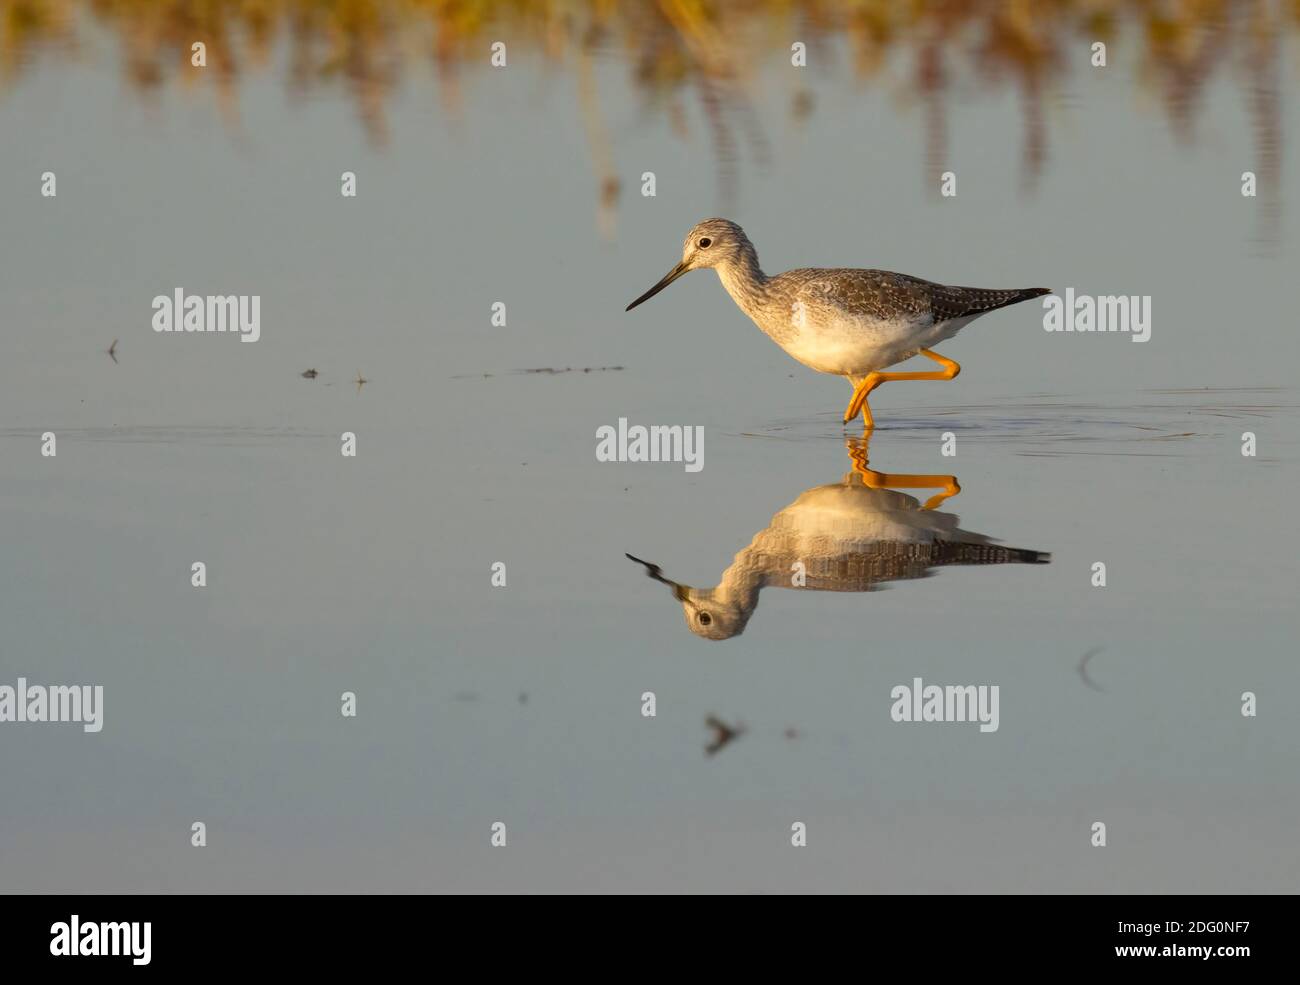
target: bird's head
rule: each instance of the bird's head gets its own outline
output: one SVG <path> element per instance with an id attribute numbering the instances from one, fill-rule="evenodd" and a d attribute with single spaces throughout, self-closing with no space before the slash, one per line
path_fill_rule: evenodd
<path id="1" fill-rule="evenodd" d="M 671 589 L 673 595 L 682 605 L 686 623 L 691 632 L 700 637 L 713 640 L 726 640 L 742 633 L 754 609 L 753 602 L 742 598 L 733 599 L 725 596 L 716 589 L 699 589 L 673 581 L 664 576 L 659 566 L 628 554 L 628 558 L 644 566 L 649 577 L 666 585 Z"/>
<path id="2" fill-rule="evenodd" d="M 746 251 L 753 252 L 753 247 L 740 226 L 730 220 L 719 218 L 710 218 L 697 223 L 686 236 L 683 245 L 681 261 L 650 289 L 627 306 L 628 311 L 657 294 L 682 275 L 692 270 L 715 267 L 738 261 Z"/>

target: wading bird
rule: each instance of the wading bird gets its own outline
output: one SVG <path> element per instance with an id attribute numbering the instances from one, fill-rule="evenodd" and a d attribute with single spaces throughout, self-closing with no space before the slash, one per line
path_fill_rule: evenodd
<path id="1" fill-rule="evenodd" d="M 975 318 L 997 309 L 1052 292 L 1044 288 L 1002 290 L 947 286 L 907 275 L 878 270 L 839 268 L 801 268 L 768 277 L 759 266 L 756 250 L 740 226 L 726 219 L 711 218 L 694 225 L 684 241 L 681 261 L 649 290 L 626 307 L 628 311 L 657 294 L 682 275 L 694 269 L 714 268 L 728 294 L 756 325 L 797 361 L 819 372 L 843 376 L 855 387 L 843 418 L 846 425 L 861 411 L 866 428 L 875 426 L 867 400 L 871 392 L 882 383 L 901 380 L 950 380 L 957 376 L 961 366 L 933 351 L 932 347 L 947 340 Z M 885 373 L 881 370 L 920 354 L 942 366 L 937 371 Z"/>

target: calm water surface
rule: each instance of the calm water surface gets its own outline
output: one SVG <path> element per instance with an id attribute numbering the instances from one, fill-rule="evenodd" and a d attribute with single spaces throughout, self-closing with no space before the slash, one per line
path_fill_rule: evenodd
<path id="1" fill-rule="evenodd" d="M 10 42 L 0 118 L 0 286 L 8 351 L 0 366 L 1 681 L 104 684 L 105 729 L 7 725 L 0 739 L 0 889 L 11 891 L 613 890 L 1290 891 L 1296 887 L 1295 650 L 1300 336 L 1294 330 L 1296 166 L 1279 137 L 1300 133 L 1293 27 L 1244 73 L 1211 59 L 1179 90 L 1169 64 L 1145 60 L 1137 22 L 1114 26 L 1110 67 L 1092 70 L 1083 28 L 1055 34 L 1042 63 L 1009 61 L 1004 84 L 981 75 L 965 27 L 934 50 L 909 26 L 875 71 L 851 30 L 794 21 L 774 34 L 810 43 L 806 70 L 740 32 L 728 79 L 687 28 L 633 7 L 630 35 L 569 24 L 558 53 L 535 28 L 488 26 L 433 63 L 358 43 L 339 83 L 303 78 L 301 43 L 272 34 L 216 82 L 148 49 L 142 24 L 94 22 Z M 694 274 L 630 315 L 622 309 L 675 262 L 690 224 L 718 212 L 743 222 L 769 272 L 805 265 L 878 266 L 950 282 L 1152 296 L 1152 339 L 1046 334 L 1033 304 L 989 315 L 943 348 L 965 370 L 956 382 L 895 384 L 877 391 L 869 467 L 883 474 L 954 474 L 963 490 L 933 510 L 966 531 L 1051 555 L 1051 564 L 943 565 L 844 591 L 764 590 L 738 635 L 716 642 L 690 632 L 680 603 L 625 552 L 702 591 L 719 585 L 734 558 L 808 492 L 858 478 L 839 420 L 849 388 L 795 364 L 748 323 L 709 274 Z M 149 302 L 172 290 L 262 296 L 262 341 L 154 334 Z M 892 723 L 889 690 L 918 676 L 928 683 L 1000 685 L 1000 730 Z M 595 461 L 595 429 L 618 421 L 704 426 L 704 469 Z M 1236 5 L 1233 22 L 1187 29 L 1239 53 L 1254 6 Z M 746 727 L 740 739 L 706 757 L 708 714 Z M 854 493 L 845 524 L 876 524 L 881 501 Z M 494 29 L 511 45 L 507 69 L 486 65 Z M 1259 200 L 1240 196 L 1242 170 L 1266 176 Z M 938 170 L 958 173 L 957 198 L 936 195 Z M 808 849 L 789 847 L 792 822 L 808 824 Z M 57 198 L 37 195 L 43 171 L 58 173 Z M 508 824 L 508 848 L 488 846 L 493 821 Z M 192 561 L 207 562 L 208 587 L 189 587 Z M 342 171 L 358 173 L 358 197 L 339 196 Z M 208 824 L 208 848 L 189 847 L 194 820 Z M 357 458 L 339 455 L 340 432 L 358 434 Z M 1242 691 L 1259 695 L 1259 717 L 1240 716 Z M 339 716 L 340 693 L 358 694 L 357 718 Z M 39 456 L 42 432 L 58 433 L 57 458 Z M 1095 820 L 1108 823 L 1108 848 L 1088 844 Z M 1258 457 L 1240 455 L 1244 431 L 1258 435 Z M 644 691 L 656 692 L 657 718 L 640 716 Z M 507 564 L 507 588 L 489 583 L 495 561 Z M 926 88 L 936 58 L 948 84 Z"/>

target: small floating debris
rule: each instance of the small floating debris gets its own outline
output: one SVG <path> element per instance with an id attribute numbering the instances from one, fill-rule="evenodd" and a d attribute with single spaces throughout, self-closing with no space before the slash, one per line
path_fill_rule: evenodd
<path id="1" fill-rule="evenodd" d="M 714 732 L 714 740 L 705 746 L 705 752 L 707 756 L 712 756 L 721 751 L 724 747 L 744 734 L 745 728 L 742 724 L 738 723 L 734 726 L 729 725 L 710 713 L 705 720 L 706 726 Z"/>
<path id="2" fill-rule="evenodd" d="M 520 374 L 528 374 L 557 375 L 567 373 L 574 373 L 615 372 L 624 370 L 624 366 L 604 366 L 600 367 L 547 367 L 518 369 L 513 372 Z"/>
<path id="3" fill-rule="evenodd" d="M 622 366 L 609 366 L 575 367 L 568 366 L 564 367 L 541 367 L 516 369 L 509 372 L 518 375 L 558 375 L 570 373 L 581 373 L 585 374 L 622 371 L 626 368 Z M 493 379 L 496 374 L 488 372 L 452 375 L 451 379 Z"/>

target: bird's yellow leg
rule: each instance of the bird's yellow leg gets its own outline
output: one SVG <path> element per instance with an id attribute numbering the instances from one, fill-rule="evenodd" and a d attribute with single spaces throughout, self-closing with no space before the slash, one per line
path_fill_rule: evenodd
<path id="1" fill-rule="evenodd" d="M 860 472 L 864 485 L 874 489 L 923 489 L 938 488 L 944 490 L 929 498 L 922 508 L 929 510 L 935 508 L 947 499 L 961 492 L 961 488 L 955 475 L 927 474 L 897 474 L 881 473 L 868 469 Z"/>
<path id="2" fill-rule="evenodd" d="M 868 471 L 868 452 L 870 436 L 865 434 L 861 439 L 847 439 L 845 444 L 848 455 L 853 463 L 854 471 L 861 475 Z"/>
<path id="3" fill-rule="evenodd" d="M 911 489 L 938 488 L 944 491 L 933 496 L 924 504 L 923 509 L 934 509 L 947 499 L 961 492 L 961 488 L 955 475 L 931 474 L 900 474 L 882 473 L 870 468 L 868 464 L 868 440 L 865 436 L 861 441 L 847 441 L 848 454 L 853 463 L 854 469 L 862 479 L 863 484 L 872 489 Z"/>
<path id="4" fill-rule="evenodd" d="M 864 425 L 868 430 L 874 427 L 874 423 L 867 400 L 868 395 L 884 381 L 884 374 L 873 372 L 865 377 L 857 386 L 843 417 L 843 422 L 847 424 L 861 411 L 864 421 Z"/>
<path id="5" fill-rule="evenodd" d="M 867 400 L 870 393 L 884 382 L 908 380 L 951 380 L 959 374 L 961 367 L 956 362 L 927 349 L 921 349 L 919 353 L 943 365 L 943 369 L 938 371 L 891 373 L 871 372 L 859 383 L 845 413 L 844 420 L 846 424 L 861 410 L 867 429 L 874 426 Z"/>

